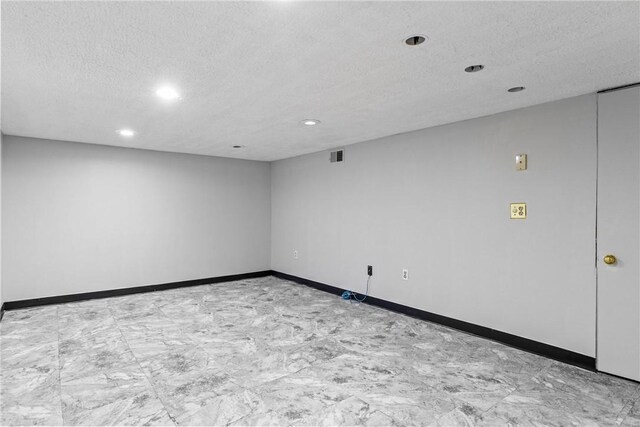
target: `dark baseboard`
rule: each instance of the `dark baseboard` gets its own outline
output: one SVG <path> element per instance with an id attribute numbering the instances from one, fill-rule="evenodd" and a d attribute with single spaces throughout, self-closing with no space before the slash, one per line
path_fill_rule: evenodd
<path id="1" fill-rule="evenodd" d="M 2 306 L 2 314 L 6 310 L 12 310 L 39 306 L 57 304 L 104 298 L 173 289 L 217 283 L 231 281 L 270 276 L 273 273 L 269 270 L 256 272 L 215 277 L 160 284 L 108 290 L 76 294 L 39 298 L 26 300 L 12 301 L 5 302 Z"/>
<path id="2" fill-rule="evenodd" d="M 626 89 L 640 85 L 640 82 L 635 82 L 637 83 L 633 83 L 621 86 L 604 89 L 597 92 L 598 94 L 611 92 Z"/>
<path id="3" fill-rule="evenodd" d="M 485 338 L 536 354 L 586 369 L 595 371 L 595 358 L 543 343 L 478 325 L 425 311 L 400 304 L 369 296 L 364 303 L 380 307 L 423 320 L 435 323 Z M 303 278 L 275 271 L 267 270 L 256 272 L 152 285 L 75 294 L 5 302 L 0 308 L 0 321 L 6 311 L 24 308 L 104 298 L 180 288 L 261 277 L 272 275 L 276 277 L 305 285 L 335 295 L 341 295 L 345 290 L 333 286 Z"/>
<path id="4" fill-rule="evenodd" d="M 516 348 L 592 371 L 596 371 L 596 363 L 595 358 L 571 351 L 486 327 L 463 321 L 425 311 L 374 297 L 368 296 L 363 303 L 380 307 L 423 320 L 435 323 L 491 340 Z M 336 295 L 341 295 L 345 290 L 333 286 L 317 282 L 273 270 L 273 275 L 279 278 L 292 281 Z"/>

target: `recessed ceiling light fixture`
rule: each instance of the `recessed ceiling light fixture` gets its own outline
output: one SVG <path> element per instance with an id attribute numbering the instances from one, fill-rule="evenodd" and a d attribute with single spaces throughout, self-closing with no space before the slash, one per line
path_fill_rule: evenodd
<path id="1" fill-rule="evenodd" d="M 312 126 L 316 125 L 320 123 L 320 121 L 315 119 L 306 119 L 301 122 L 301 123 L 307 126 Z"/>
<path id="2" fill-rule="evenodd" d="M 119 135 L 120 135 L 124 137 L 132 137 L 136 134 L 135 133 L 133 130 L 129 129 L 121 129 L 117 131 Z"/>
<path id="3" fill-rule="evenodd" d="M 484 69 L 485 68 L 484 65 L 472 65 L 465 68 L 465 72 L 470 73 L 472 73 L 480 71 Z"/>
<path id="4" fill-rule="evenodd" d="M 426 41 L 426 37 L 422 35 L 413 35 L 411 36 L 406 38 L 404 41 L 407 45 L 412 46 L 420 45 Z"/>
<path id="5" fill-rule="evenodd" d="M 161 86 L 155 92 L 157 96 L 164 100 L 170 101 L 175 100 L 180 98 L 180 94 L 178 92 L 174 87 L 170 86 Z"/>
<path id="6" fill-rule="evenodd" d="M 521 86 L 517 86 L 519 87 L 513 87 L 508 89 L 508 92 L 512 93 L 519 92 L 525 90 L 525 87 Z"/>

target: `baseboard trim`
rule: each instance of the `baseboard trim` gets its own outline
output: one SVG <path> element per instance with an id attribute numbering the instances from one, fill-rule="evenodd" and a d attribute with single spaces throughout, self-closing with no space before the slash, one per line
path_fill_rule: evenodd
<path id="1" fill-rule="evenodd" d="M 633 83 L 621 86 L 614 87 L 601 90 L 597 92 L 598 94 L 607 93 L 620 90 L 631 88 L 640 85 L 640 82 L 635 82 L 637 83 Z"/>
<path id="2" fill-rule="evenodd" d="M 0 315 L 0 321 L 5 310 L 7 311 L 25 308 L 48 305 L 75 302 L 93 299 L 98 299 L 142 293 L 188 287 L 253 278 L 270 276 L 273 273 L 269 270 L 263 271 L 199 279 L 159 284 L 116 289 L 84 293 L 39 298 L 33 299 L 13 301 L 8 301 L 2 304 L 2 315 Z"/>
<path id="3" fill-rule="evenodd" d="M 370 296 L 363 302 L 416 318 L 445 326 L 504 344 L 513 347 L 592 371 L 596 371 L 596 363 L 595 358 L 547 344 L 460 320 L 429 312 Z M 0 308 L 0 321 L 6 311 L 41 306 L 120 296 L 188 287 L 253 278 L 264 277 L 272 275 L 276 277 L 294 282 L 336 295 L 341 295 L 345 289 L 276 271 L 267 270 L 263 271 L 160 284 L 116 289 L 84 293 L 5 302 Z"/>
<path id="4" fill-rule="evenodd" d="M 368 296 L 364 303 L 380 307 L 416 318 L 449 327 L 463 332 L 468 333 L 532 353 L 592 371 L 596 371 L 596 362 L 595 358 L 540 342 L 532 340 L 486 327 L 437 314 L 377 298 Z M 288 280 L 336 295 L 341 295 L 345 290 L 333 286 L 284 273 L 273 271 L 274 276 L 283 279 Z"/>

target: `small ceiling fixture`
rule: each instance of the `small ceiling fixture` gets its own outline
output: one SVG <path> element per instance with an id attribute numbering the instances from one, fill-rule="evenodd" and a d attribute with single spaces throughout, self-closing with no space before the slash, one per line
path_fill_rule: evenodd
<path id="1" fill-rule="evenodd" d="M 521 86 L 517 86 L 519 87 L 513 87 L 508 89 L 508 92 L 512 93 L 519 92 L 525 90 L 525 87 Z"/>
<path id="2" fill-rule="evenodd" d="M 129 129 L 122 129 L 117 131 L 121 136 L 126 137 L 132 137 L 136 134 L 135 133 L 133 130 Z"/>
<path id="3" fill-rule="evenodd" d="M 419 45 L 425 42 L 426 41 L 426 37 L 421 35 L 412 35 L 404 40 L 407 45 L 414 46 Z"/>
<path id="4" fill-rule="evenodd" d="M 312 126 L 316 125 L 320 123 L 320 121 L 315 119 L 306 119 L 301 122 L 301 123 L 307 126 Z"/>
<path id="5" fill-rule="evenodd" d="M 243 148 L 243 146 L 241 145 L 233 145 L 232 147 L 235 149 Z"/>
<path id="6" fill-rule="evenodd" d="M 156 95 L 162 99 L 169 101 L 179 99 L 180 95 L 176 89 L 170 86 L 162 86 L 155 91 Z"/>
<path id="7" fill-rule="evenodd" d="M 484 65 L 472 65 L 465 68 L 465 72 L 470 73 L 472 73 L 480 71 L 484 69 L 485 68 Z"/>

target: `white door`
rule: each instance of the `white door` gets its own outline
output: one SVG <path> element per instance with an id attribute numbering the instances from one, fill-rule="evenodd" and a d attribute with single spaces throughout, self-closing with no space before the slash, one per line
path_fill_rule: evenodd
<path id="1" fill-rule="evenodd" d="M 640 138 L 640 87 L 636 86 L 598 95 L 598 145 L 597 276 L 597 370 L 640 381 Z"/>

